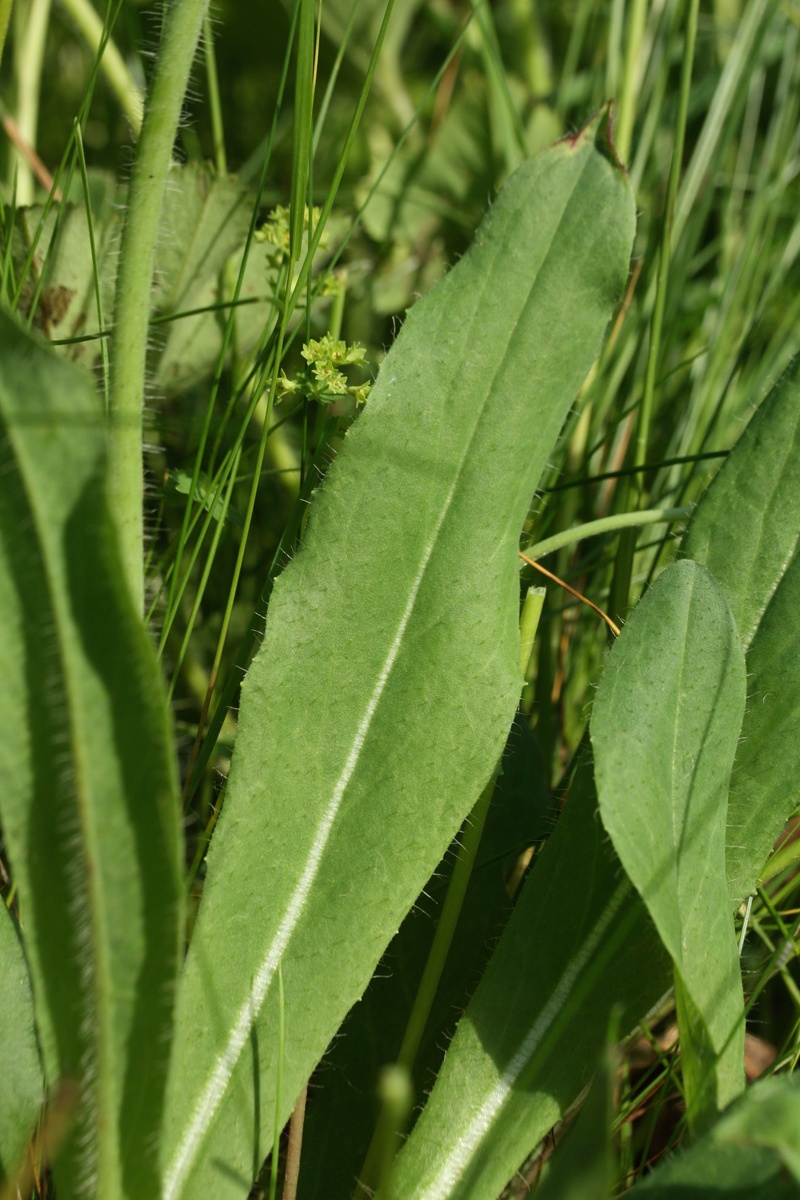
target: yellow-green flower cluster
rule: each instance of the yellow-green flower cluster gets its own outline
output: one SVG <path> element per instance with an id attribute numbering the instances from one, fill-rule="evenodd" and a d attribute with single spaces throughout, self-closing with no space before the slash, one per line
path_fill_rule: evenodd
<path id="1" fill-rule="evenodd" d="M 296 379 L 290 379 L 282 371 L 278 381 L 278 394 L 279 400 L 286 395 L 301 395 L 329 405 L 347 395 L 352 395 L 358 405 L 363 404 L 369 395 L 370 384 L 350 385 L 343 368 L 365 365 L 365 348 L 356 343 L 348 347 L 344 340 L 336 339 L 327 334 L 318 340 L 312 340 L 303 346 L 301 353 L 308 365 L 297 373 Z"/>
<path id="2" fill-rule="evenodd" d="M 268 218 L 262 227 L 256 231 L 255 236 L 257 240 L 275 248 L 277 256 L 284 260 L 288 255 L 290 244 L 290 209 L 278 204 L 271 212 Z M 321 209 L 315 206 L 311 211 L 306 205 L 304 213 L 304 230 L 307 235 L 310 228 L 316 226 L 320 218 Z M 318 247 L 324 249 L 328 243 L 328 233 L 324 230 Z"/>

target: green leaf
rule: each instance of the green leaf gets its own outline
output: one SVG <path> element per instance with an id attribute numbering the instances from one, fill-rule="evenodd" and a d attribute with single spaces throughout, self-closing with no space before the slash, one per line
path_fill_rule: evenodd
<path id="1" fill-rule="evenodd" d="M 674 964 L 689 1116 L 701 1121 L 730 1101 L 743 1088 L 743 1001 L 737 949 L 726 886 L 725 843 L 728 785 L 744 709 L 746 665 L 737 632 L 723 593 L 705 569 L 687 560 L 669 567 L 639 603 L 612 650 L 593 707 L 591 727 L 601 818 L 628 875 L 642 897 Z"/>
<path id="2" fill-rule="evenodd" d="M 209 281 L 216 281 L 228 259 L 243 243 L 249 227 L 252 207 L 250 194 L 231 177 L 217 175 L 208 164 L 195 162 L 183 166 L 173 165 L 170 171 L 160 228 L 156 277 L 155 306 L 160 311 L 179 311 L 193 306 L 198 290 Z"/>
<path id="3" fill-rule="evenodd" d="M 737 905 L 755 890 L 759 874 L 798 797 L 797 781 L 800 771 L 800 536 L 800 357 L 794 361 L 763 402 L 699 504 L 684 542 L 684 553 L 707 566 L 724 591 L 738 625 L 747 655 L 748 699 L 731 785 L 728 816 L 727 867 L 731 903 Z"/>
<path id="4" fill-rule="evenodd" d="M 220 292 L 220 280 L 227 261 L 237 252 L 241 255 L 250 223 L 253 198 L 233 177 L 217 176 L 207 164 L 193 163 L 171 167 L 160 227 L 156 266 L 154 304 L 161 316 L 178 313 L 192 313 L 163 324 L 166 335 L 156 371 L 157 386 L 169 393 L 186 388 L 214 371 L 220 350 L 228 310 L 198 311 L 225 298 Z M 251 348 L 273 311 L 271 300 L 276 274 L 266 247 L 252 245 L 240 299 L 261 301 L 238 310 L 237 317 L 241 353 Z"/>
<path id="5" fill-rule="evenodd" d="M 217 176 L 207 164 L 172 165 L 158 239 L 153 305 L 159 318 L 154 376 L 159 391 L 170 394 L 188 387 L 214 372 L 220 352 L 228 309 L 220 309 L 220 280 L 226 265 L 232 258 L 237 270 L 251 219 L 254 196 L 231 177 Z M 19 274 L 36 235 L 40 235 L 32 271 L 21 298 L 21 311 L 28 311 L 41 270 L 46 272 L 34 324 L 47 338 L 66 339 L 98 332 L 98 323 L 85 206 L 66 203 L 52 206 L 40 230 L 44 209 L 39 205 L 18 210 L 12 230 L 12 263 Z M 238 353 L 245 354 L 252 350 L 275 313 L 274 295 L 278 272 L 271 247 L 253 242 L 245 270 L 236 321 Z M 108 195 L 93 219 L 102 304 L 106 323 L 113 313 L 118 259 L 119 213 Z M 63 347 L 64 355 L 91 368 L 100 361 L 100 340 L 92 338 Z"/>
<path id="6" fill-rule="evenodd" d="M 32 1135 L 44 1097 L 42 1070 L 36 1035 L 30 977 L 15 922 L 4 903 L 0 904 L 0 1075 L 0 1182 L 16 1168 Z"/>
<path id="7" fill-rule="evenodd" d="M 640 899 L 623 875 L 597 815 L 597 799 L 587 755 L 579 761 L 561 817 L 527 882 L 475 995 L 457 1029 L 433 1089 L 414 1130 L 397 1159 L 395 1194 L 421 1200 L 495 1200 L 509 1179 L 589 1083 L 606 1041 L 611 1014 L 618 1009 L 621 1031 L 628 1032 L 661 999 L 671 983 L 668 961 Z"/>
<path id="8" fill-rule="evenodd" d="M 377 1088 L 380 1068 L 396 1061 L 452 873 L 455 844 L 448 851 L 387 950 L 361 1002 L 354 1008 L 324 1061 L 311 1094 L 305 1125 L 299 1194 L 303 1200 L 326 1200 L 333 1195 L 350 1196 L 363 1163 L 379 1111 Z M 505 883 L 507 868 L 521 848 L 543 840 L 550 832 L 553 817 L 552 804 L 533 735 L 524 720 L 515 720 L 502 760 L 503 771 L 495 787 L 475 865 L 413 1073 L 416 1096 L 421 1098 L 438 1072 L 457 1019 L 477 985 L 490 952 L 511 912 L 511 899 Z"/>
<path id="9" fill-rule="evenodd" d="M 758 1081 L 727 1110 L 711 1130 L 692 1147 L 660 1166 L 632 1192 L 645 1200 L 797 1200 L 800 1195 L 800 1076 L 793 1074 Z"/>
<path id="10" fill-rule="evenodd" d="M 82 1098 L 72 1133 L 55 1167 L 60 1198 L 85 1194 L 152 1198 L 157 1188 L 156 1146 L 166 1074 L 165 1057 L 181 941 L 180 837 L 170 730 L 152 646 L 129 600 L 105 497 L 105 443 L 99 401 L 87 376 L 59 359 L 0 312 L 0 678 L 0 716 L 4 730 L 0 806 L 5 840 L 18 893 L 47 1087 L 69 1080 L 79 1083 Z"/>
<path id="11" fill-rule="evenodd" d="M 278 1054 L 277 969 L 283 964 L 287 1037 L 279 1111 L 284 1118 L 349 1008 L 361 995 L 380 956 L 488 779 L 504 743 L 520 690 L 517 544 L 529 499 L 625 283 L 634 224 L 633 196 L 608 142 L 606 110 L 587 129 L 527 164 L 511 179 L 477 234 L 475 245 L 437 289 L 412 310 L 384 364 L 365 412 L 353 427 L 314 505 L 304 546 L 274 589 L 263 646 L 244 683 L 238 738 L 222 815 L 210 851 L 206 886 L 183 980 L 170 1090 L 165 1198 L 244 1196 L 270 1144 Z"/>
<path id="12" fill-rule="evenodd" d="M 727 854 L 729 887 L 732 901 L 737 902 L 754 891 L 769 855 L 793 808 L 800 802 L 800 616 L 800 555 L 795 554 L 772 598 L 747 657 L 748 700 L 732 777 L 729 801 Z"/>
<path id="13" fill-rule="evenodd" d="M 171 167 L 157 249 L 155 303 L 164 337 L 155 372 L 156 387 L 170 394 L 187 388 L 215 372 L 221 348 L 229 309 L 213 307 L 231 297 L 246 243 L 255 197 L 231 176 L 218 176 L 209 165 L 196 163 Z M 275 320 L 279 265 L 274 246 L 254 239 L 249 246 L 236 313 L 236 351 L 240 358 L 252 351 Z M 327 233 L 334 239 L 345 222 L 335 216 L 328 222 Z M 323 269 L 325 252 L 319 251 L 313 270 Z M 301 239 L 301 258 L 307 247 L 308 230 Z M 230 285 L 226 296 L 225 281 Z"/>
<path id="14" fill-rule="evenodd" d="M 240 528 L 243 524 L 241 514 L 229 506 L 226 513 L 225 498 L 220 495 L 215 495 L 215 491 L 207 475 L 201 473 L 193 492 L 192 487 L 193 474 L 184 470 L 169 470 L 165 487 L 165 494 L 170 501 L 176 495 L 192 495 L 193 501 L 212 513 L 213 519 L 217 521 L 227 519 Z"/>
<path id="15" fill-rule="evenodd" d="M 45 217 L 44 206 L 37 205 L 17 210 L 11 232 L 11 256 L 16 275 L 20 276 L 31 247 L 38 236 L 37 249 L 20 300 L 21 313 L 28 314 L 41 276 L 41 289 L 33 326 L 50 339 L 67 339 L 97 332 L 98 324 L 90 241 L 85 206 L 66 202 L 61 205 L 52 205 Z M 100 200 L 100 209 L 93 223 L 102 308 L 107 321 L 112 313 L 117 263 L 117 239 L 119 235 L 119 216 L 115 208 L 115 192 L 111 189 Z M 64 353 L 90 367 L 100 360 L 100 339 L 92 339 L 71 345 Z"/>

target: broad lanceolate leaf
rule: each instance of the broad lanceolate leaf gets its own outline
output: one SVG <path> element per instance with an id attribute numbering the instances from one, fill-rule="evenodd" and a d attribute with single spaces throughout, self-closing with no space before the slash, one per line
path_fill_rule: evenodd
<path id="1" fill-rule="evenodd" d="M 621 1031 L 627 1032 L 656 1005 L 670 985 L 669 963 L 643 905 L 622 872 L 597 815 L 597 800 L 590 762 L 581 759 L 559 822 L 526 884 L 475 995 L 457 1029 L 435 1085 L 412 1134 L 397 1158 L 395 1195 L 420 1200 L 494 1200 L 541 1139 L 566 1112 L 593 1075 L 606 1040 L 611 1012 L 619 1012 Z"/>
<path id="2" fill-rule="evenodd" d="M 33 982 L 37 1022 L 48 1088 L 68 1079 L 78 1084 L 82 1098 L 71 1137 L 55 1165 L 59 1196 L 152 1197 L 157 1189 L 156 1143 L 163 1098 L 173 988 L 180 952 L 180 861 L 178 816 L 170 733 L 156 664 L 149 640 L 130 604 L 105 499 L 103 416 L 89 378 L 48 351 L 0 312 L 0 719 L 4 730 L 0 803 L 4 836 L 19 897 L 22 929 Z"/>
<path id="3" fill-rule="evenodd" d="M 706 1116 L 727 1103 L 743 1088 L 743 1002 L 737 950 L 725 876 L 725 838 L 728 786 L 744 708 L 745 688 L 744 657 L 736 628 L 722 591 L 705 569 L 685 560 L 667 569 L 637 607 L 611 652 L 593 708 L 591 727 L 601 817 L 627 873 L 644 900 L 675 966 L 676 984 L 692 1019 L 680 1023 L 688 1104 Z"/>
<path id="4" fill-rule="evenodd" d="M 656 1169 L 632 1194 L 642 1200 L 750 1200 L 797 1200 L 800 1195 L 800 1076 L 793 1074 L 758 1081 L 726 1112 L 709 1132 L 693 1146 Z"/>
<path id="5" fill-rule="evenodd" d="M 27 965 L 14 921 L 4 904 L 0 902 L 0 1182 L 18 1166 L 34 1128 L 44 1096 L 42 1068 L 37 1043 L 31 987 Z"/>
<path id="6" fill-rule="evenodd" d="M 504 742 L 519 693 L 517 538 L 530 496 L 624 284 L 635 219 L 630 188 L 607 140 L 607 112 L 584 131 L 524 166 L 506 186 L 467 255 L 432 294 L 413 309 L 385 362 L 363 417 L 355 424 L 316 501 L 305 545 L 274 590 L 264 644 L 244 683 L 238 740 L 223 811 L 209 857 L 207 883 L 183 981 L 170 1091 L 165 1198 L 243 1196 L 271 1142 L 278 1062 L 278 969 L 281 964 L 286 998 L 286 1038 L 279 1112 L 283 1119 L 348 1009 L 362 993 L 377 961 L 486 782 Z"/>
<path id="7" fill-rule="evenodd" d="M 761 870 L 797 798 L 797 780 L 800 773 L 800 439 L 800 361 L 798 357 L 762 403 L 697 508 L 683 546 L 686 555 L 707 565 L 722 587 L 738 625 L 747 655 L 748 700 L 730 788 L 727 841 L 727 869 L 731 902 L 736 905 L 754 890 Z"/>

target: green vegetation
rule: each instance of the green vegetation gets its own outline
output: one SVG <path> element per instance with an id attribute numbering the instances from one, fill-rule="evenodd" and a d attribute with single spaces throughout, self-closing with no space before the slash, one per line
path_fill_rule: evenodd
<path id="1" fill-rule="evenodd" d="M 799 286 L 800 12 L 771 0 L 568 3 L 307 0 L 255 6 L 74 0 L 0 3 L 0 636 L 3 738 L 0 954 L 0 1197 L 116 1200 L 358 1199 L 479 1200 L 699 1193 L 712 1200 L 800 1195 L 797 1074 L 800 1010 L 795 951 L 800 751 L 800 342 Z"/>

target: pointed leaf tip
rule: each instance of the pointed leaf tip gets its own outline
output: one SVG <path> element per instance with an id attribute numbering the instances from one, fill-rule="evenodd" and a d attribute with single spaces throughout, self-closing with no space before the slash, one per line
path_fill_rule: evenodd
<path id="1" fill-rule="evenodd" d="M 576 149 L 593 142 L 597 150 L 616 168 L 628 177 L 627 168 L 620 158 L 613 137 L 615 110 L 615 102 L 610 98 L 590 119 L 580 130 L 561 139 L 565 143 Z"/>

